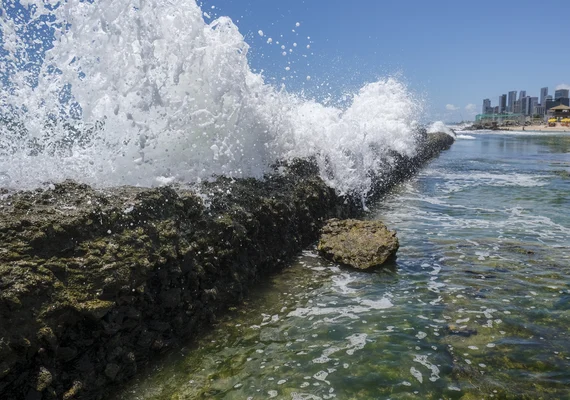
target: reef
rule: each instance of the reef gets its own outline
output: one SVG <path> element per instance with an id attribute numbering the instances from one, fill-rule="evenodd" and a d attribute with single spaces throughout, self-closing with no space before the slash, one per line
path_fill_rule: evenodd
<path id="1" fill-rule="evenodd" d="M 225 310 L 240 303 L 255 283 L 283 268 L 304 248 L 315 242 L 326 219 L 360 216 L 364 211 L 362 199 L 339 195 L 319 177 L 318 168 L 309 160 L 298 160 L 278 166 L 262 180 L 220 178 L 201 185 L 198 191 L 180 187 L 143 188 L 123 187 L 100 189 L 70 181 L 55 184 L 47 189 L 0 194 L 0 398 L 36 400 L 53 399 L 102 399 L 116 385 L 129 379 L 155 355 L 200 335 Z M 388 168 L 374 176 L 374 186 L 368 201 L 378 199 L 397 183 L 407 178 L 453 143 L 453 138 L 443 133 L 422 135 L 418 153 L 413 158 L 394 154 Z"/>

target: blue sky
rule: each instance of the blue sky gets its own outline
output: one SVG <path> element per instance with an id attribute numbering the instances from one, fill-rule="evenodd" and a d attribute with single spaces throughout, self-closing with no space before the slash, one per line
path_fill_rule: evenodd
<path id="1" fill-rule="evenodd" d="M 570 25 L 563 13 L 568 11 L 568 1 L 551 1 L 547 3 L 526 0 L 487 2 L 432 0 L 387 1 L 380 0 L 202 0 L 202 7 L 211 17 L 225 15 L 231 17 L 250 45 L 250 62 L 253 68 L 262 69 L 269 82 L 284 82 L 291 91 L 303 90 L 310 95 L 323 98 L 330 92 L 333 97 L 356 90 L 365 83 L 387 75 L 399 75 L 418 96 L 427 100 L 428 119 L 450 121 L 473 118 L 481 109 L 482 100 L 489 97 L 495 106 L 500 95 L 511 90 L 526 90 L 528 95 L 539 96 L 540 88 L 548 85 L 550 95 L 558 85 L 570 85 L 570 53 L 568 49 Z"/>

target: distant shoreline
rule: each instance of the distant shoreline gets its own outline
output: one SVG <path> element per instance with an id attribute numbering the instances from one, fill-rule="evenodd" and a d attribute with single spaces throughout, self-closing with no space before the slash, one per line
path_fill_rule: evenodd
<path id="1" fill-rule="evenodd" d="M 538 125 L 516 126 L 504 126 L 498 127 L 498 130 L 515 131 L 527 131 L 550 132 L 570 132 L 570 127 L 564 126 L 560 126 L 550 127 L 542 124 Z"/>

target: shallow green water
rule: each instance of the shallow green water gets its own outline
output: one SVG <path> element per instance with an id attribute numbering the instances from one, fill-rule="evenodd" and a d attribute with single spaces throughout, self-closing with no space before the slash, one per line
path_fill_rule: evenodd
<path id="1" fill-rule="evenodd" d="M 547 136 L 484 134 L 460 140 L 416 178 L 400 187 L 369 215 L 397 230 L 401 245 L 397 260 L 391 268 L 370 273 L 352 271 L 318 259 L 314 250 L 307 250 L 296 263 L 252 295 L 246 304 L 222 320 L 216 328 L 198 344 L 170 355 L 119 394 L 117 399 L 485 399 L 490 398 L 559 399 L 570 398 L 570 212 L 570 136 Z"/>

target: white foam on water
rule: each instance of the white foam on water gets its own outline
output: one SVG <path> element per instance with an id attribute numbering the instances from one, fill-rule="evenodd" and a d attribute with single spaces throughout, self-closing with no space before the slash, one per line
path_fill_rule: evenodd
<path id="1" fill-rule="evenodd" d="M 359 315 L 367 313 L 373 310 L 383 310 L 393 307 L 393 303 L 387 297 L 383 297 L 378 300 L 363 299 L 359 298 L 353 300 L 358 304 L 349 304 L 342 306 L 337 305 L 328 307 L 326 306 L 299 307 L 291 311 L 287 315 L 287 317 L 310 318 L 320 316 L 326 316 L 326 321 L 329 323 L 340 319 L 347 318 L 355 320 L 360 318 Z"/>
<path id="2" fill-rule="evenodd" d="M 357 291 L 349 287 L 351 283 L 357 280 L 355 276 L 351 274 L 347 273 L 341 273 L 343 274 L 332 276 L 332 288 L 342 294 L 349 294 L 354 293 Z"/>
<path id="3" fill-rule="evenodd" d="M 532 175 L 519 173 L 505 174 L 486 172 L 471 172 L 467 174 L 454 173 L 450 172 L 445 174 L 444 178 L 446 179 L 445 183 L 439 188 L 442 193 L 451 193 L 463 190 L 469 187 L 485 186 L 506 187 L 512 186 L 529 187 L 536 187 L 548 185 L 547 179 L 548 175 Z"/>
<path id="4" fill-rule="evenodd" d="M 322 400 L 322 398 L 315 395 L 310 394 L 306 393 L 300 393 L 295 392 L 291 393 L 291 399 L 294 400 Z"/>
<path id="5" fill-rule="evenodd" d="M 393 307 L 393 304 L 388 298 L 384 297 L 382 299 L 378 300 L 369 300 L 367 299 L 359 301 L 361 305 L 369 307 L 369 309 L 374 310 L 378 310 L 387 309 Z"/>
<path id="6" fill-rule="evenodd" d="M 399 80 L 389 77 L 367 84 L 350 96 L 350 104 L 345 108 L 330 107 L 265 83 L 263 76 L 250 70 L 247 56 L 250 48 L 234 23 L 227 16 L 205 23 L 202 11 L 194 0 L 169 1 L 163 0 L 116 0 L 49 2 L 37 0 L 20 0 L 31 11 L 31 22 L 16 22 L 0 4 L 5 54 L 0 59 L 0 68 L 9 71 L 9 89 L 0 92 L 0 110 L 5 117 L 23 124 L 17 129 L 0 124 L 0 168 L 2 185 L 17 188 L 37 187 L 43 182 L 71 178 L 101 187 L 122 184 L 150 186 L 180 181 L 191 182 L 218 174 L 235 177 L 261 177 L 276 160 L 297 157 L 315 157 L 324 179 L 341 193 L 366 193 L 372 184 L 368 172 L 381 170 L 390 150 L 409 155 L 414 153 L 418 124 L 416 118 L 422 114 L 422 105 Z M 45 60 L 38 59 L 35 70 L 23 68 L 23 57 L 32 47 L 25 27 L 41 22 L 56 33 L 53 45 L 44 37 Z"/>
<path id="7" fill-rule="evenodd" d="M 312 363 L 319 364 L 327 363 L 328 362 L 332 360 L 329 356 L 337 352 L 342 349 L 335 347 L 329 347 L 322 351 L 321 356 L 317 357 L 312 360 Z"/>
<path id="8" fill-rule="evenodd" d="M 364 333 L 357 333 L 347 337 L 348 344 L 343 347 L 335 347 L 333 346 L 325 348 L 320 356 L 313 359 L 311 363 L 321 364 L 333 361 L 330 357 L 331 355 L 340 351 L 341 350 L 345 350 L 346 354 L 350 355 L 354 354 L 356 350 L 360 350 L 364 348 L 366 344 L 366 340 L 368 335 Z"/>
<path id="9" fill-rule="evenodd" d="M 475 137 L 470 135 L 458 134 L 456 137 L 456 139 L 467 140 L 474 140 L 477 138 Z"/>
<path id="10" fill-rule="evenodd" d="M 360 350 L 364 348 L 366 341 L 368 335 L 364 333 L 360 333 L 358 334 L 354 334 L 346 338 L 349 342 L 350 343 L 348 347 L 350 347 L 346 350 L 346 354 L 353 355 L 356 350 Z"/>
<path id="11" fill-rule="evenodd" d="M 410 370 L 411 375 L 418 380 L 419 383 L 423 383 L 423 376 L 420 371 L 418 371 L 415 367 L 411 367 Z"/>
<path id="12" fill-rule="evenodd" d="M 329 374 L 328 372 L 322 370 L 313 375 L 313 378 L 319 381 L 321 381 L 330 384 L 326 379 Z"/>
<path id="13" fill-rule="evenodd" d="M 413 361 L 418 363 L 429 369 L 431 371 L 431 375 L 429 379 L 429 380 L 433 382 L 437 381 L 440 377 L 439 375 L 440 371 L 438 367 L 427 360 L 427 355 L 416 355 L 413 360 Z"/>

